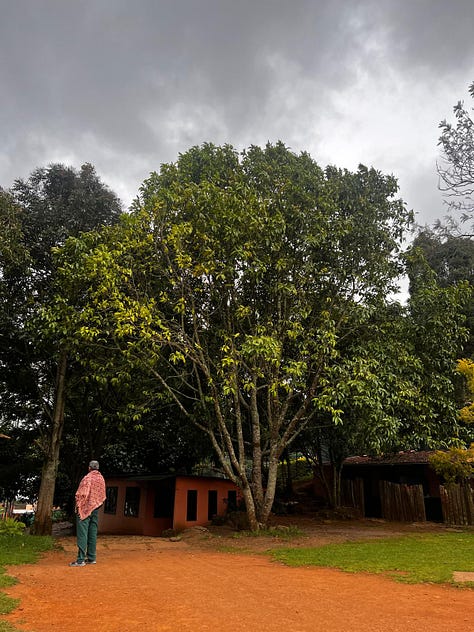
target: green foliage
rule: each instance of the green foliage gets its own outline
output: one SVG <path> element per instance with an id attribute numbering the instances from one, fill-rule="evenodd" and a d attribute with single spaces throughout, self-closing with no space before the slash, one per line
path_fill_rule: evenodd
<path id="1" fill-rule="evenodd" d="M 464 286 L 440 288 L 429 274 L 424 282 L 412 287 L 412 294 L 406 307 L 395 305 L 381 305 L 376 309 L 359 308 L 357 334 L 348 337 L 340 348 L 339 362 L 332 367 L 332 380 L 328 389 L 333 407 L 341 411 L 342 424 L 334 425 L 328 415 L 321 414 L 315 417 L 298 439 L 295 447 L 308 457 L 314 465 L 328 461 L 333 465 L 334 475 L 331 481 L 327 480 L 326 494 L 332 506 L 339 506 L 339 477 L 344 458 L 356 454 L 386 454 L 408 449 L 438 448 L 460 442 L 464 433 L 463 426 L 460 422 L 456 402 L 456 361 L 465 337 L 462 309 L 470 295 L 470 289 Z"/>
<path id="2" fill-rule="evenodd" d="M 474 405 L 473 401 L 474 391 L 474 362 L 467 358 L 461 358 L 457 364 L 457 372 L 463 376 L 463 394 L 459 416 L 460 420 L 465 424 L 470 424 L 474 423 Z"/>
<path id="3" fill-rule="evenodd" d="M 426 445 L 432 447 L 447 446 L 464 439 L 463 428 L 459 422 L 456 398 L 456 370 L 457 360 L 462 353 L 464 344 L 468 337 L 468 331 L 465 326 L 465 317 L 463 313 L 472 297 L 472 288 L 466 280 L 454 285 L 440 286 L 433 271 L 428 265 L 421 251 L 415 247 L 409 254 L 407 259 L 410 281 L 409 315 L 414 325 L 414 347 L 423 367 L 421 376 L 422 394 L 420 401 L 420 414 L 418 426 L 410 428 L 421 438 L 428 433 L 430 428 L 436 432 L 431 435 L 439 442 L 426 440 Z"/>
<path id="4" fill-rule="evenodd" d="M 429 459 L 430 464 L 438 475 L 443 477 L 447 485 L 465 482 L 474 475 L 474 448 L 467 449 L 457 448 L 451 448 L 446 451 L 436 451 Z"/>
<path id="5" fill-rule="evenodd" d="M 53 523 L 57 522 L 61 522 L 67 519 L 67 513 L 62 510 L 53 510 L 52 515 L 52 519 Z"/>
<path id="6" fill-rule="evenodd" d="M 17 519 L 19 522 L 23 523 L 26 527 L 30 527 L 33 524 L 34 520 L 34 513 L 32 512 L 28 512 L 26 513 L 20 514 Z"/>
<path id="7" fill-rule="evenodd" d="M 7 230 L 6 240 L 0 237 L 0 417 L 7 420 L 19 438 L 10 453 L 0 460 L 0 479 L 8 497 L 14 496 L 15 486 L 38 477 L 40 460 L 47 460 L 52 470 L 46 480 L 53 481 L 56 473 L 58 454 L 64 418 L 62 400 L 66 388 L 58 389 L 55 379 L 60 356 L 67 364 L 67 352 L 62 339 L 43 319 L 43 306 L 51 304 L 55 292 L 63 292 L 56 284 L 56 267 L 53 257 L 53 248 L 62 245 L 68 236 L 116 222 L 121 213 L 121 205 L 118 199 L 100 180 L 91 165 L 85 164 L 78 171 L 60 164 L 54 164 L 42 169 L 36 169 L 27 180 L 16 180 L 9 192 L 0 194 L 0 227 Z M 77 384 L 82 377 L 79 365 L 70 358 L 67 375 L 71 383 Z M 54 487 L 54 483 L 46 487 L 49 498 L 40 490 L 37 518 L 43 505 L 47 505 L 48 514 Z M 80 410 L 86 410 L 83 400 Z M 67 391 L 73 396 L 74 388 Z"/>
<path id="8" fill-rule="evenodd" d="M 271 553 L 274 558 L 291 566 L 320 566 L 336 568 L 351 572 L 366 572 L 387 574 L 397 581 L 409 583 L 434 582 L 439 583 L 454 583 L 453 571 L 472 571 L 472 534 L 467 532 L 436 535 L 410 536 L 380 540 L 327 545 L 317 548 L 278 549 Z"/>
<path id="9" fill-rule="evenodd" d="M 420 231 L 413 242 L 413 246 L 420 249 L 429 267 L 435 274 L 436 283 L 442 288 L 453 286 L 468 282 L 470 287 L 474 287 L 474 242 L 469 236 L 457 236 L 457 227 L 449 224 L 447 228 L 440 226 L 433 230 L 426 228 Z M 468 336 L 461 355 L 469 357 L 474 354 L 474 295 L 459 309 L 465 318 L 465 324 L 468 330 Z M 416 284 L 419 272 L 411 269 L 410 285 Z M 421 281 L 425 277 L 422 272 Z"/>
<path id="10" fill-rule="evenodd" d="M 61 292 L 43 313 L 46 325 L 79 355 L 94 357 L 94 349 L 102 351 L 90 368 L 91 379 L 106 385 L 117 365 L 130 375 L 148 372 L 155 385 L 148 385 L 150 397 L 168 398 L 207 435 L 227 476 L 242 486 L 253 527 L 266 520 L 272 506 L 279 456 L 315 414 L 326 414 L 333 424 L 343 420 L 343 410 L 334 405 L 334 394 L 348 375 L 337 372 L 347 339 L 357 335 L 361 325 L 394 287 L 402 266 L 397 257 L 401 239 L 413 219 L 397 197 L 396 179 L 361 165 L 355 173 L 330 167 L 323 171 L 306 153 L 296 155 L 280 143 L 263 148 L 251 147 L 240 156 L 229 146 L 219 148 L 208 144 L 182 154 L 174 165 L 164 165 L 143 184 L 133 212 L 114 227 L 67 242 L 59 258 Z M 251 480 L 246 473 L 249 459 L 254 467 Z M 361 387 L 367 371 L 362 367 L 360 378 Z"/>
<path id="11" fill-rule="evenodd" d="M 15 268 L 28 262 L 28 255 L 23 243 L 23 239 L 21 209 L 15 201 L 12 195 L 8 192 L 0 188 L 0 268 L 5 270 L 7 274 Z"/>
<path id="12" fill-rule="evenodd" d="M 7 518 L 0 521 L 0 536 L 5 535 L 19 535 L 24 532 L 25 526 L 23 522 L 16 520 L 12 518 Z"/>
<path id="13" fill-rule="evenodd" d="M 440 227 L 436 230 L 431 230 L 425 227 L 418 234 L 413 242 L 414 246 L 421 249 L 430 267 L 436 274 L 436 280 L 441 287 L 455 285 L 460 282 L 467 281 L 472 285 L 474 284 L 474 243 L 470 237 L 464 236 L 458 236 Z"/>

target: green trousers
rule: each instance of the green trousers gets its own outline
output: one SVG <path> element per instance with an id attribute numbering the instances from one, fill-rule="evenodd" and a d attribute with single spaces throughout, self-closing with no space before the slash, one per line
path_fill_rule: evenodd
<path id="1" fill-rule="evenodd" d="M 77 542 L 78 550 L 77 561 L 80 562 L 87 560 L 90 562 L 96 562 L 96 549 L 98 526 L 98 509 L 95 509 L 88 517 L 83 520 L 81 520 L 78 514 L 76 518 L 77 538 Z"/>

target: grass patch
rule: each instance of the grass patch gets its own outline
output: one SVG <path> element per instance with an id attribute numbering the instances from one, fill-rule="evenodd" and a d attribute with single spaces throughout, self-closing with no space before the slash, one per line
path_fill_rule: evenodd
<path id="1" fill-rule="evenodd" d="M 269 537 L 286 540 L 290 540 L 296 537 L 302 536 L 304 532 L 296 526 L 291 525 L 289 526 L 280 526 L 270 527 L 256 531 L 245 530 L 237 532 L 232 537 L 238 539 L 240 538 L 261 537 Z"/>
<path id="2" fill-rule="evenodd" d="M 351 542 L 327 545 L 316 548 L 280 549 L 271 551 L 271 555 L 277 560 L 292 566 L 306 566 L 310 565 L 335 568 L 351 572 L 366 572 L 387 574 L 398 581 L 412 583 L 434 582 L 455 584 L 453 577 L 453 571 L 474 572 L 474 533 L 459 533 L 439 534 L 412 536 L 360 542 Z M 474 587 L 471 582 L 462 586 Z"/>
<path id="3" fill-rule="evenodd" d="M 7 565 L 15 565 L 35 562 L 43 551 L 50 550 L 53 546 L 53 541 L 51 537 L 43 537 L 24 535 L 0 535 L 0 611 L 0 615 L 10 613 L 16 606 L 18 601 L 5 595 L 1 589 L 15 584 L 15 579 L 5 574 Z M 0 620 L 0 632 L 8 632 L 14 629 L 6 622 Z"/>

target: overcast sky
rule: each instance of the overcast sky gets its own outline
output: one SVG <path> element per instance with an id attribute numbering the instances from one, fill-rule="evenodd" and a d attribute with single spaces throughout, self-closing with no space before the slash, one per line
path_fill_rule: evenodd
<path id="1" fill-rule="evenodd" d="M 296 152 L 306 149 L 321 166 L 329 164 L 355 169 L 360 162 L 394 175 L 399 179 L 401 195 L 422 224 L 446 214 L 436 174 L 440 120 L 452 117 L 452 106 L 460 99 L 473 106 L 467 88 L 474 80 L 474 1 L 468 0 L 120 0 L 0 0 L 0 186 L 9 187 L 15 178 L 25 178 L 36 167 L 59 161 L 77 167 L 89 161 L 128 207 L 142 181 L 163 162 L 174 161 L 180 152 L 205 141 L 233 144 L 237 149 L 280 139 Z"/>

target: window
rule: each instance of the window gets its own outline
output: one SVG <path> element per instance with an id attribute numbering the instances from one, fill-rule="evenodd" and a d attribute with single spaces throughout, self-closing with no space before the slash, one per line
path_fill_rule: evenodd
<path id="1" fill-rule="evenodd" d="M 186 521 L 197 521 L 197 494 L 198 494 L 197 490 L 187 490 L 187 508 Z"/>
<path id="2" fill-rule="evenodd" d="M 138 517 L 139 513 L 140 499 L 140 487 L 127 487 L 126 492 L 124 510 L 124 515 L 128 517 Z"/>
<path id="3" fill-rule="evenodd" d="M 104 513 L 111 514 L 115 515 L 117 507 L 118 487 L 116 485 L 111 487 L 106 487 L 106 499 L 104 505 Z"/>
<path id="4" fill-rule="evenodd" d="M 171 481 L 162 483 L 155 488 L 154 514 L 154 518 L 173 518 L 174 510 L 175 493 L 174 480 L 173 478 Z"/>
<path id="5" fill-rule="evenodd" d="M 208 490 L 208 520 L 212 520 L 217 514 L 218 506 L 218 497 L 217 490 Z"/>

